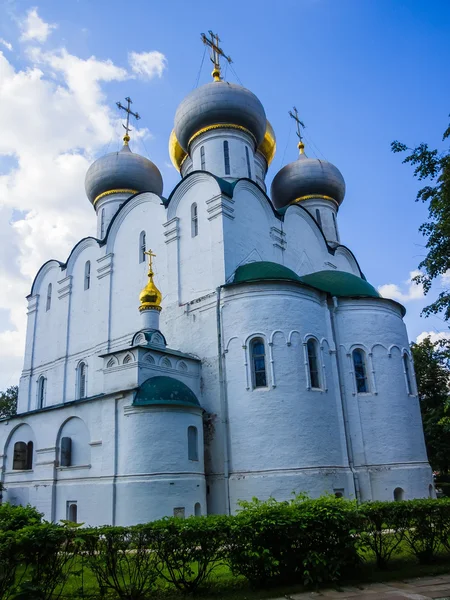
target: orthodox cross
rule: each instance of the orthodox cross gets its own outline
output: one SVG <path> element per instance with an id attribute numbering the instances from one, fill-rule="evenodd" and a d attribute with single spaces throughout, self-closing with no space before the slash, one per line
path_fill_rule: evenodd
<path id="1" fill-rule="evenodd" d="M 129 123 L 130 115 L 134 116 L 138 120 L 142 117 L 136 112 L 131 111 L 130 106 L 132 103 L 131 97 L 126 97 L 127 105 L 126 107 L 122 105 L 120 101 L 115 103 L 119 109 L 124 110 L 127 114 L 126 125 L 122 125 L 126 132 L 126 134 L 123 139 L 126 146 L 130 139 L 129 133 L 131 130 Z"/>
<path id="2" fill-rule="evenodd" d="M 301 131 L 301 127 L 305 128 L 305 124 L 300 120 L 298 116 L 298 112 L 295 106 L 294 105 L 293 110 L 295 112 L 289 111 L 289 113 L 290 117 L 294 119 L 296 121 L 297 131 L 297 135 L 299 139 L 299 148 L 301 143 L 302 144 L 303 144 Z"/>
<path id="3" fill-rule="evenodd" d="M 214 81 L 221 81 L 220 72 L 220 57 L 222 56 L 229 63 L 233 62 L 232 61 L 231 57 L 226 55 L 219 45 L 220 39 L 218 35 L 209 30 L 208 33 L 210 37 L 209 38 L 203 33 L 201 34 L 202 40 L 204 44 L 210 47 L 211 51 L 210 60 L 214 63 L 214 68 L 212 74 Z"/>
<path id="4" fill-rule="evenodd" d="M 149 274 L 151 273 L 153 276 L 152 259 L 157 255 L 153 253 L 151 249 L 143 253 L 149 257 Z"/>

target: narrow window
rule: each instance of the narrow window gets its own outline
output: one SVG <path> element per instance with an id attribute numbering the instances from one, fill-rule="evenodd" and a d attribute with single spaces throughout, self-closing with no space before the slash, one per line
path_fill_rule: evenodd
<path id="1" fill-rule="evenodd" d="M 189 460 L 195 461 L 199 461 L 198 454 L 198 433 L 197 428 L 193 426 L 188 426 L 188 456 Z"/>
<path id="2" fill-rule="evenodd" d="M 246 160 L 247 164 L 248 176 L 251 180 L 252 175 L 251 172 L 250 160 L 249 151 L 247 146 L 245 146 Z"/>
<path id="3" fill-rule="evenodd" d="M 78 367 L 78 392 L 79 390 L 78 397 L 83 399 L 86 395 L 86 364 L 83 362 L 81 362 Z"/>
<path id="4" fill-rule="evenodd" d="M 47 292 L 46 307 L 46 311 L 49 311 L 51 307 L 52 291 L 52 285 L 50 282 L 48 285 Z"/>
<path id="5" fill-rule="evenodd" d="M 202 145 L 200 149 L 201 165 L 201 170 L 206 170 L 205 153 L 204 145 L 203 147 Z"/>
<path id="6" fill-rule="evenodd" d="M 60 459 L 60 466 L 65 467 L 71 466 L 72 458 L 72 439 L 69 437 L 62 437 L 61 440 L 60 450 L 61 454 Z"/>
<path id="7" fill-rule="evenodd" d="M 402 501 L 404 498 L 404 491 L 402 488 L 398 487 L 396 488 L 395 488 L 393 496 L 394 496 L 394 501 Z"/>
<path id="8" fill-rule="evenodd" d="M 318 362 L 318 345 L 316 339 L 310 338 L 307 343 L 308 359 L 309 370 L 310 380 L 310 384 L 311 388 L 320 389 L 320 379 Z"/>
<path id="9" fill-rule="evenodd" d="M 101 212 L 101 220 L 100 231 L 100 235 L 101 239 L 103 239 L 105 232 L 105 209 L 102 209 Z"/>
<path id="10" fill-rule="evenodd" d="M 27 467 L 27 444 L 24 442 L 17 442 L 14 444 L 13 459 L 13 470 L 25 470 Z"/>
<path id="11" fill-rule="evenodd" d="M 355 375 L 357 393 L 368 393 L 368 386 L 366 370 L 365 357 L 364 352 L 360 349 L 355 349 L 352 354 L 353 358 L 353 362 Z"/>
<path id="12" fill-rule="evenodd" d="M 90 288 L 91 268 L 91 264 L 88 260 L 85 264 L 84 283 L 84 290 L 88 290 Z"/>
<path id="13" fill-rule="evenodd" d="M 339 238 L 337 228 L 336 218 L 334 213 L 332 213 L 333 224 L 334 226 L 335 234 L 337 241 Z"/>
<path id="14" fill-rule="evenodd" d="M 319 225 L 319 226 L 322 230 L 322 223 L 320 211 L 319 209 L 316 209 L 316 220 Z"/>
<path id="15" fill-rule="evenodd" d="M 225 170 L 225 174 L 228 175 L 230 174 L 230 165 L 229 148 L 229 144 L 228 140 L 223 142 L 224 160 Z"/>
<path id="16" fill-rule="evenodd" d="M 146 248 L 146 235 L 145 231 L 140 232 L 139 243 L 139 261 L 140 263 L 145 262 L 146 254 L 145 256 Z"/>
<path id="17" fill-rule="evenodd" d="M 194 513 L 196 517 L 201 516 L 201 504 L 197 502 L 194 507 Z"/>
<path id="18" fill-rule="evenodd" d="M 412 389 L 410 372 L 409 363 L 409 358 L 406 352 L 405 352 L 403 356 L 403 360 L 405 376 L 406 380 L 407 390 L 408 395 L 412 395 L 413 394 Z"/>
<path id="19" fill-rule="evenodd" d="M 26 469 L 31 470 L 33 467 L 33 442 L 29 441 L 27 445 L 27 460 Z"/>
<path id="20" fill-rule="evenodd" d="M 74 501 L 70 501 L 68 502 L 67 503 L 67 520 L 73 523 L 77 523 L 77 503 Z"/>
<path id="21" fill-rule="evenodd" d="M 263 387 L 267 386 L 266 370 L 265 359 L 265 348 L 263 340 L 259 338 L 252 340 L 251 347 L 251 356 L 253 376 L 253 388 Z"/>
<path id="22" fill-rule="evenodd" d="M 46 386 L 46 378 L 43 376 L 41 376 L 38 381 L 37 400 L 37 408 L 39 409 L 43 408 L 45 400 Z"/>
<path id="23" fill-rule="evenodd" d="M 195 238 L 198 234 L 198 212 L 197 205 L 198 204 L 194 203 L 191 206 L 191 236 Z"/>

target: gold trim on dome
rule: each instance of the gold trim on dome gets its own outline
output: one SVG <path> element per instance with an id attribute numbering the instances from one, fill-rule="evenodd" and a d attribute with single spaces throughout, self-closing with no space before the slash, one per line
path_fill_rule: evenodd
<path id="1" fill-rule="evenodd" d="M 154 310 L 161 311 L 162 294 L 156 286 L 153 280 L 154 274 L 153 269 L 152 260 L 156 255 L 150 250 L 143 253 L 149 257 L 148 270 L 148 281 L 146 285 L 142 290 L 139 296 L 140 303 L 139 308 L 140 312 L 153 309 Z"/>
<path id="2" fill-rule="evenodd" d="M 214 130 L 219 129 L 233 129 L 245 132 L 253 139 L 256 147 L 256 139 L 254 135 L 246 128 L 242 126 L 234 124 L 228 123 L 219 123 L 221 124 L 216 124 L 204 127 L 198 131 L 189 139 L 188 148 L 192 142 L 198 137 L 204 133 Z"/>
<path id="3" fill-rule="evenodd" d="M 269 167 L 275 155 L 276 149 L 276 139 L 274 131 L 271 124 L 267 119 L 266 124 L 266 130 L 264 138 L 260 145 L 259 144 L 258 150 L 265 158 Z"/>
<path id="4" fill-rule="evenodd" d="M 297 203 L 305 200 L 314 199 L 319 199 L 330 200 L 336 203 L 338 202 L 333 198 L 329 196 L 325 195 L 317 194 L 309 194 L 311 195 L 306 195 L 298 198 L 292 201 L 292 203 Z"/>
<path id="5" fill-rule="evenodd" d="M 96 203 L 102 198 L 109 195 L 117 193 L 128 193 L 133 194 L 138 193 L 138 191 L 133 189 L 113 189 L 104 192 L 100 194 L 94 199 L 93 203 L 94 207 Z"/>
<path id="6" fill-rule="evenodd" d="M 169 155 L 172 163 L 175 168 L 180 172 L 182 164 L 188 155 L 184 150 L 179 143 L 174 130 L 172 130 L 169 140 Z"/>

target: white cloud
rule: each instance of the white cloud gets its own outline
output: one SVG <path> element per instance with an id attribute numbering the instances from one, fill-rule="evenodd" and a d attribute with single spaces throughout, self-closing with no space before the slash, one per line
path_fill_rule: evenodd
<path id="1" fill-rule="evenodd" d="M 6 39 L 0 38 L 0 44 L 7 48 L 10 51 L 14 50 L 13 49 L 13 45 L 5 40 Z"/>
<path id="2" fill-rule="evenodd" d="M 417 284 L 411 279 L 420 274 L 420 271 L 411 271 L 409 279 L 405 280 L 402 287 L 405 291 L 404 291 L 396 284 L 391 283 L 382 285 L 378 289 L 379 292 L 383 297 L 393 299 L 402 302 L 408 302 L 414 300 L 418 300 L 424 297 L 423 287 L 421 284 Z"/>
<path id="3" fill-rule="evenodd" d="M 441 275 L 441 281 L 444 286 L 450 286 L 450 270 L 447 270 L 446 272 Z"/>
<path id="4" fill-rule="evenodd" d="M 424 331 L 418 335 L 416 339 L 416 343 L 420 343 L 424 341 L 427 337 L 430 337 L 431 341 L 434 343 L 441 340 L 446 339 L 450 339 L 450 332 L 448 331 L 444 331 L 438 332 L 432 331 L 428 332 Z"/>
<path id="5" fill-rule="evenodd" d="M 143 53 L 130 52 L 128 56 L 128 60 L 133 73 L 138 77 L 148 80 L 158 77 L 161 78 L 163 73 L 167 66 L 167 60 L 164 54 L 158 51 L 152 51 L 148 52 L 141 52 Z"/>
<path id="6" fill-rule="evenodd" d="M 42 43 L 46 41 L 52 30 L 56 28 L 56 24 L 47 23 L 39 17 L 36 7 L 29 9 L 25 18 L 19 23 L 22 31 L 20 39 L 22 41 L 30 41 L 35 40 Z"/>

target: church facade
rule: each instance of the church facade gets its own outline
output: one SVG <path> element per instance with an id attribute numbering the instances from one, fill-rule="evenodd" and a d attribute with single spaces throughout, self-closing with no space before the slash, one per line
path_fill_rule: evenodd
<path id="1" fill-rule="evenodd" d="M 97 236 L 81 239 L 64 262 L 52 260 L 40 267 L 28 298 L 28 320 L 24 366 L 19 388 L 18 414 L 0 421 L 1 480 L 6 489 L 2 498 L 15 504 L 33 504 L 51 520 L 68 519 L 89 524 L 136 524 L 169 515 L 183 516 L 235 512 L 241 499 L 287 499 L 296 491 L 316 496 L 329 493 L 361 500 L 392 500 L 433 496 L 432 474 L 426 455 L 418 397 L 402 305 L 381 297 L 365 278 L 353 253 L 340 241 L 337 215 L 345 194 L 344 178 L 330 162 L 307 157 L 299 128 L 299 158 L 276 173 L 269 196 L 264 178 L 275 151 L 275 136 L 260 101 L 250 90 L 222 80 L 217 59 L 212 82 L 195 89 L 178 105 L 169 151 L 182 179 L 166 198 L 159 170 L 151 161 L 130 151 L 128 130 L 122 150 L 97 159 L 86 175 L 86 193 L 97 215 Z"/>

